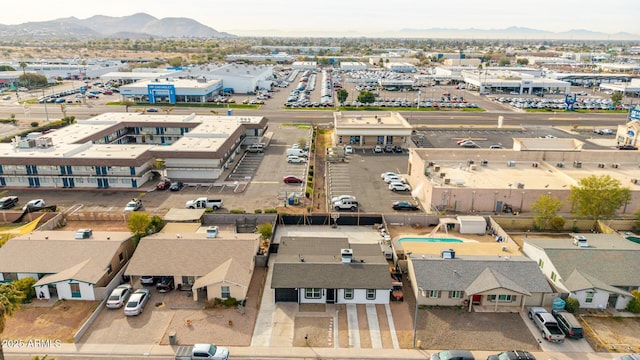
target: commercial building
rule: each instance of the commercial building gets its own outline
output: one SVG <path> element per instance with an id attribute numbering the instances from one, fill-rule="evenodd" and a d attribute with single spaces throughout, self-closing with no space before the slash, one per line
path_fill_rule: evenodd
<path id="1" fill-rule="evenodd" d="M 120 95 L 125 99 L 129 99 L 135 102 L 147 102 L 151 104 L 158 103 L 203 103 L 211 100 L 221 93 L 223 84 L 221 80 L 215 80 L 210 78 L 200 77 L 196 79 L 166 78 L 157 77 L 152 80 L 141 80 L 129 85 L 124 85 L 120 87 Z"/>
<path id="2" fill-rule="evenodd" d="M 317 70 L 318 68 L 318 63 L 313 61 L 297 61 L 292 64 L 291 68 L 295 70 L 295 69 L 302 70 Z"/>
<path id="3" fill-rule="evenodd" d="M 221 81 L 224 89 L 233 89 L 234 93 L 248 94 L 246 93 L 256 92 L 261 89 L 271 89 L 274 78 L 273 66 L 269 65 L 233 64 L 227 64 L 216 68 L 203 70 L 193 69 L 186 70 L 185 74 L 195 75 L 213 79 L 217 79 Z"/>
<path id="4" fill-rule="evenodd" d="M 160 174 L 176 179 L 205 183 L 215 182 L 234 159 L 240 155 L 240 145 L 248 139 L 255 143 L 267 130 L 267 118 L 261 117 L 174 115 L 131 113 L 105 113 L 94 118 L 88 119 L 47 134 L 39 134 L 26 139 L 16 139 L 10 144 L 0 144 L 0 187 L 89 188 L 105 189 L 112 188 L 138 188 Z M 164 165 L 160 168 L 156 166 L 157 160 L 162 160 Z"/>
<path id="5" fill-rule="evenodd" d="M 367 113 L 359 114 L 336 112 L 334 114 L 334 134 L 333 145 L 348 145 L 373 147 L 377 145 L 399 145 L 406 147 L 407 142 L 411 135 L 413 128 L 399 112 L 392 112 L 376 114 Z"/>
<path id="6" fill-rule="evenodd" d="M 355 71 L 366 70 L 368 67 L 366 63 L 362 62 L 341 62 L 340 65 L 340 69 L 346 71 Z"/>
<path id="7" fill-rule="evenodd" d="M 264 54 L 230 54 L 225 57 L 225 60 L 231 62 L 236 61 L 259 62 L 266 62 L 289 63 L 296 59 L 295 57 L 285 52 L 274 52 L 276 53 Z"/>
<path id="8" fill-rule="evenodd" d="M 603 150 L 595 151 L 581 150 L 579 141 L 562 139 L 515 139 L 520 151 L 484 149 L 410 149 L 407 179 L 413 188 L 412 195 L 429 211 L 484 212 L 507 212 L 531 211 L 531 206 L 541 195 L 552 195 L 561 200 L 564 205 L 560 212 L 571 212 L 571 202 L 567 200 L 571 186 L 577 185 L 579 180 L 594 174 L 606 174 L 620 181 L 622 185 L 630 187 L 632 195 L 628 205 L 618 211 L 622 213 L 634 212 L 640 200 L 640 170 L 637 165 L 640 161 L 640 151 Z"/>
<path id="9" fill-rule="evenodd" d="M 402 62 L 385 62 L 384 67 L 389 70 L 394 72 L 405 73 L 415 73 L 416 71 L 416 66 L 410 63 Z"/>
<path id="10" fill-rule="evenodd" d="M 541 77 L 541 71 L 537 69 L 515 68 L 501 68 L 493 69 L 489 68 L 484 70 L 472 69 L 462 70 L 460 74 L 463 80 L 467 85 L 467 89 L 473 89 L 478 90 L 481 94 L 501 92 L 516 92 L 520 94 L 530 94 L 548 92 L 556 92 L 564 94 L 569 94 L 571 90 L 571 84 L 565 81 Z"/>

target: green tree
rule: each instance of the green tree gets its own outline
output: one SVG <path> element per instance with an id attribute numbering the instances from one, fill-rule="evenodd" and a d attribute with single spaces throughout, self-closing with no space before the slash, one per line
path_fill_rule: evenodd
<path id="1" fill-rule="evenodd" d="M 534 215 L 534 224 L 538 230 L 546 230 L 550 225 L 551 220 L 556 216 L 557 212 L 561 209 L 563 204 L 557 197 L 549 195 L 542 195 L 532 204 L 532 208 Z"/>
<path id="2" fill-rule="evenodd" d="M 372 92 L 368 91 L 361 91 L 358 96 L 357 101 L 361 103 L 368 104 L 375 102 L 375 96 Z"/>
<path id="3" fill-rule="evenodd" d="M 15 288 L 15 286 L 11 283 L 0 283 L 0 334 L 3 334 L 6 324 L 6 319 L 14 314 L 19 308 L 20 304 L 24 298 L 24 294 Z M 5 360 L 2 344 L 2 341 L 0 341 L 0 360 Z"/>
<path id="4" fill-rule="evenodd" d="M 46 76 L 38 74 L 32 73 L 25 74 L 27 73 L 24 74 L 19 76 L 18 79 L 20 83 L 28 87 L 33 86 L 46 86 L 48 85 L 48 81 L 46 77 Z"/>
<path id="5" fill-rule="evenodd" d="M 147 234 L 147 232 L 151 223 L 151 219 L 148 214 L 144 213 L 135 212 L 130 215 L 128 222 L 128 228 L 133 234 L 139 238 Z"/>
<path id="6" fill-rule="evenodd" d="M 257 230 L 261 235 L 262 239 L 266 239 L 264 240 L 270 239 L 273 233 L 273 227 L 271 223 L 264 223 L 259 225 L 258 224 Z"/>
<path id="7" fill-rule="evenodd" d="M 183 61 L 182 57 L 178 56 L 176 57 L 174 57 L 167 60 L 168 64 L 172 67 L 179 67 L 182 65 Z"/>
<path id="8" fill-rule="evenodd" d="M 505 57 L 503 57 L 499 59 L 498 65 L 502 67 L 510 65 L 511 63 L 509 59 Z"/>
<path id="9" fill-rule="evenodd" d="M 129 99 L 124 99 L 126 100 L 121 101 L 121 105 L 125 106 L 126 113 L 127 112 L 128 112 L 130 106 L 133 106 L 137 104 L 133 101 Z"/>
<path id="10" fill-rule="evenodd" d="M 26 62 L 19 62 L 19 66 L 23 71 L 23 75 L 27 74 L 25 70 L 28 65 Z"/>
<path id="11" fill-rule="evenodd" d="M 23 302 L 28 303 L 35 295 L 35 290 L 33 286 L 37 281 L 32 277 L 26 277 L 21 279 L 14 281 L 12 283 L 18 291 L 22 292 L 24 296 Z"/>
<path id="12" fill-rule="evenodd" d="M 336 92 L 336 95 L 339 103 L 344 103 L 348 97 L 348 91 L 343 89 L 341 89 Z"/>
<path id="13" fill-rule="evenodd" d="M 516 65 L 521 65 L 525 66 L 529 64 L 529 60 L 526 58 L 518 58 L 516 63 L 518 64 Z"/>
<path id="14" fill-rule="evenodd" d="M 611 95 L 611 99 L 614 105 L 615 106 L 619 106 L 621 103 L 623 98 L 623 94 L 620 92 L 616 91 Z"/>
<path id="15" fill-rule="evenodd" d="M 578 300 L 576 298 L 568 297 L 569 298 L 565 299 L 565 310 L 566 310 L 571 313 L 575 313 L 579 309 L 580 305 Z"/>
<path id="16" fill-rule="evenodd" d="M 633 296 L 633 297 L 629 302 L 627 305 L 626 310 L 633 313 L 640 313 L 640 291 L 636 290 L 634 290 L 630 292 Z"/>
<path id="17" fill-rule="evenodd" d="M 587 217 L 591 219 L 596 220 L 603 218 L 607 219 L 614 215 L 617 209 L 626 204 L 631 198 L 631 189 L 622 186 L 619 180 L 613 178 L 609 175 L 593 175 L 579 180 L 577 186 L 572 185 L 569 198 L 573 203 L 574 211 L 578 216 Z"/>
<path id="18" fill-rule="evenodd" d="M 15 68 L 12 67 L 8 65 L 0 65 L 0 71 L 15 71 Z"/>

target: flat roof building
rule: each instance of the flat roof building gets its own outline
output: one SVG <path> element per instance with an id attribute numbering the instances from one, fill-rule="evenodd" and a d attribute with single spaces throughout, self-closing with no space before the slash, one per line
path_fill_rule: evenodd
<path id="1" fill-rule="evenodd" d="M 391 112 L 374 114 L 370 113 L 357 114 L 336 112 L 334 114 L 334 145 L 349 145 L 373 147 L 377 145 L 399 145 L 405 148 L 413 128 L 399 112 Z"/>
<path id="2" fill-rule="evenodd" d="M 163 103 L 203 103 L 212 99 L 222 91 L 222 81 L 204 77 L 199 77 L 195 79 L 187 79 L 157 76 L 153 79 L 144 79 L 128 85 L 124 85 L 120 87 L 120 93 L 123 98 L 131 99 L 136 102 Z"/>

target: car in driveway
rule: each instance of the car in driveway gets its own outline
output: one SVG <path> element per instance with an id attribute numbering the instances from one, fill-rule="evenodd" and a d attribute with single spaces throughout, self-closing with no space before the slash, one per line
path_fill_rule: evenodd
<path id="1" fill-rule="evenodd" d="M 399 210 L 399 211 L 403 210 L 414 211 L 419 210 L 419 206 L 406 201 L 397 201 L 392 203 L 392 208 L 395 210 Z"/>
<path id="2" fill-rule="evenodd" d="M 283 177 L 283 182 L 287 184 L 296 183 L 302 183 L 303 181 L 302 179 L 296 176 L 288 175 L 290 176 L 287 176 Z"/>
<path id="3" fill-rule="evenodd" d="M 171 276 L 161 276 L 156 285 L 156 288 L 159 293 L 164 293 L 174 289 L 174 278 Z"/>
<path id="4" fill-rule="evenodd" d="M 409 185 L 402 182 L 391 182 L 388 187 L 389 189 L 390 190 L 395 192 L 398 191 L 411 191 L 411 187 Z"/>
<path id="5" fill-rule="evenodd" d="M 434 353 L 430 356 L 430 360 L 475 360 L 474 356 L 470 351 L 464 350 L 448 350 Z"/>
<path id="6" fill-rule="evenodd" d="M 114 289 L 111 293 L 106 303 L 106 307 L 112 309 L 119 308 L 125 305 L 131 293 L 132 289 L 131 285 L 127 284 L 121 284 Z"/>
<path id="7" fill-rule="evenodd" d="M 25 211 L 30 208 L 41 208 L 45 206 L 45 201 L 42 199 L 34 199 L 29 201 L 23 206 L 22 210 Z"/>
<path id="8" fill-rule="evenodd" d="M 178 182 L 172 182 L 169 188 L 170 191 L 179 191 L 184 187 L 184 183 L 180 181 L 176 181 Z"/>
<path id="9" fill-rule="evenodd" d="M 124 209 L 125 212 L 133 212 L 141 209 L 142 205 L 142 200 L 138 199 L 133 199 L 127 203 Z"/>
<path id="10" fill-rule="evenodd" d="M 124 314 L 127 316 L 136 316 L 142 313 L 146 304 L 151 296 L 149 289 L 144 288 L 137 290 L 131 295 L 124 308 Z"/>
<path id="11" fill-rule="evenodd" d="M 631 145 L 618 145 L 617 148 L 619 150 L 637 150 L 639 149 L 635 146 Z"/>
<path id="12" fill-rule="evenodd" d="M 140 281 L 142 285 L 154 285 L 156 282 L 158 278 L 155 276 L 141 276 L 141 280 Z"/>
<path id="13" fill-rule="evenodd" d="M 509 351 L 500 352 L 499 354 L 491 355 L 486 360 L 537 360 L 530 352 L 522 350 L 513 350 Z"/>

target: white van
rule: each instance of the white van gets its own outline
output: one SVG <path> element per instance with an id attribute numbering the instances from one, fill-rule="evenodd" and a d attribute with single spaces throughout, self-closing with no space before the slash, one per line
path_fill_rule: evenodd
<path id="1" fill-rule="evenodd" d="M 304 158 L 297 156 L 293 155 L 289 155 L 287 159 L 288 163 L 304 163 L 306 160 Z"/>
<path id="2" fill-rule="evenodd" d="M 286 155 L 289 156 L 293 155 L 296 156 L 303 157 L 307 157 L 307 152 L 302 149 L 298 149 L 290 148 L 286 150 Z"/>

